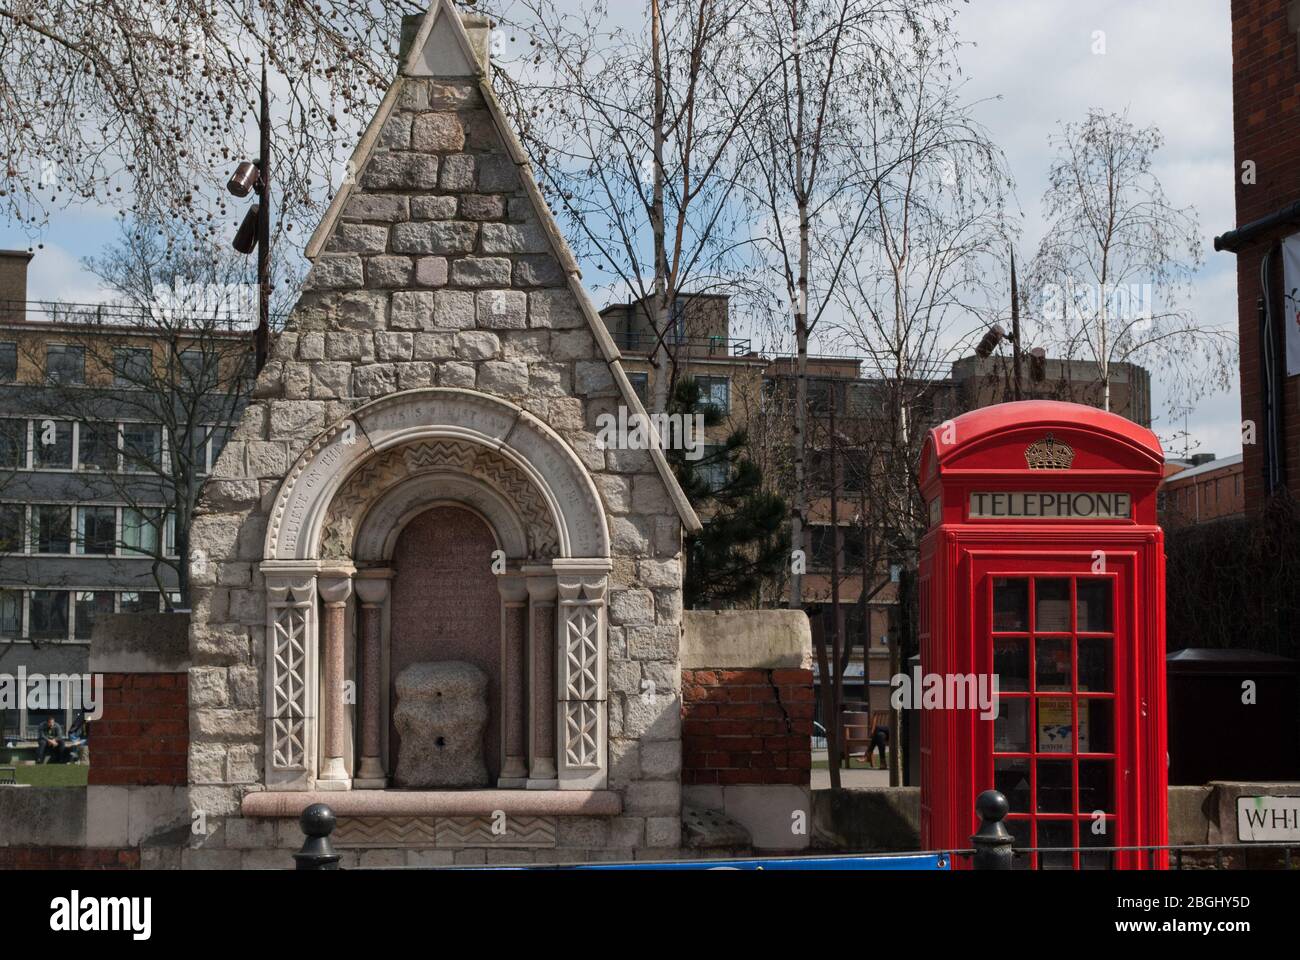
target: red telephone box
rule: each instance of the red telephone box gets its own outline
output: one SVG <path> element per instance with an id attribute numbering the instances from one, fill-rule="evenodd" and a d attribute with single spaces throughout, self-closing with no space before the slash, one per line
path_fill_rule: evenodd
<path id="1" fill-rule="evenodd" d="M 936 709 L 921 709 L 921 824 L 924 849 L 965 849 L 978 826 L 974 800 L 984 789 L 997 788 L 1011 803 L 1006 823 L 1019 847 L 1117 847 L 1167 844 L 1167 804 L 1163 534 L 1156 520 L 1156 499 L 1163 468 L 1163 453 L 1154 433 L 1128 420 L 1087 406 L 1051 401 L 1023 401 L 982 408 L 932 429 L 921 457 L 920 478 L 930 522 L 919 553 L 921 680 L 950 694 Z M 1165 865 L 1164 855 L 1087 850 L 1016 857 L 1018 868 L 1134 868 Z M 962 681 L 997 676 L 996 714 L 959 703 Z"/>

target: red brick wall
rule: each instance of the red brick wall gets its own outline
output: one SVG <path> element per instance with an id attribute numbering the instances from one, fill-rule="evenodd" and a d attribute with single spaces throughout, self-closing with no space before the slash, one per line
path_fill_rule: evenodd
<path id="1" fill-rule="evenodd" d="M 812 722 L 815 710 L 811 669 L 752 670 L 684 669 L 682 673 L 683 784 L 787 784 L 806 785 L 810 783 Z"/>
<path id="2" fill-rule="evenodd" d="M 1288 10 L 1297 0 L 1232 0 L 1232 21 L 1236 215 L 1238 227 L 1300 199 L 1300 72 L 1296 34 L 1288 26 Z M 1262 429 L 1257 304 L 1261 258 L 1273 243 L 1300 228 L 1293 225 L 1276 229 L 1272 235 L 1259 238 L 1237 254 L 1238 278 L 1242 417 Z M 1284 435 L 1285 479 L 1292 491 L 1300 487 L 1300 376 L 1284 380 L 1282 418 Z M 1262 448 L 1259 442 L 1244 446 L 1244 477 L 1246 508 L 1253 511 L 1261 505 L 1264 496 Z M 1241 183 L 1242 164 L 1249 160 L 1256 165 L 1256 184 Z M 1280 294 L 1273 308 L 1279 333 L 1286 323 Z M 1280 292 L 1282 285 L 1280 260 L 1273 286 Z M 1277 356 L 1285 357 L 1280 336 Z M 1223 225 L 1214 232 L 1225 233 L 1229 225 Z"/>
<path id="3" fill-rule="evenodd" d="M 0 869 L 140 869 L 140 851 L 136 849 L 53 847 L 46 846 L 26 847 L 0 847 Z"/>
<path id="4" fill-rule="evenodd" d="M 188 675 L 184 673 L 128 674 L 104 674 L 104 696 L 103 715 L 90 723 L 91 760 L 88 773 L 88 783 L 95 785 L 185 785 L 187 781 L 188 731 Z"/>

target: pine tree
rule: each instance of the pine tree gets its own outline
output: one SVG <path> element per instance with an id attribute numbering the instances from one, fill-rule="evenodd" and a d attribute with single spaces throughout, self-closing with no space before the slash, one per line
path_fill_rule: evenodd
<path id="1" fill-rule="evenodd" d="M 761 584 L 779 577 L 790 551 L 786 501 L 778 495 L 764 489 L 762 471 L 748 455 L 748 431 L 737 427 L 718 445 L 706 448 L 703 456 L 692 460 L 681 447 L 666 452 L 673 470 L 689 501 L 705 522 L 701 532 L 687 536 L 685 543 L 684 603 L 687 608 L 759 604 Z M 691 417 L 702 413 L 706 427 L 714 425 L 723 419 L 719 410 L 703 401 L 700 386 L 691 378 L 681 378 L 673 389 L 667 412 Z"/>

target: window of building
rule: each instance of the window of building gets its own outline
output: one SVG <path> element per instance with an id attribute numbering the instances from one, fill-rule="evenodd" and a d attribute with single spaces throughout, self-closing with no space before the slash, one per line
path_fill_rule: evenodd
<path id="1" fill-rule="evenodd" d="M 159 612 L 161 593 L 153 591 L 132 591 L 120 593 L 120 612 L 129 613 Z"/>
<path id="2" fill-rule="evenodd" d="M 202 385 L 208 377 L 207 368 L 208 360 L 203 350 L 199 349 L 188 349 L 180 352 L 179 360 L 182 376 L 180 382 L 197 386 Z"/>
<path id="3" fill-rule="evenodd" d="M 834 528 L 824 524 L 810 526 L 811 558 L 811 567 L 826 568 L 831 566 L 836 541 Z"/>
<path id="4" fill-rule="evenodd" d="M 700 389 L 700 401 L 702 405 L 711 407 L 721 414 L 729 413 L 730 409 L 729 386 L 729 377 L 695 377 L 695 379 Z"/>
<path id="5" fill-rule="evenodd" d="M 114 383 L 116 387 L 131 388 L 146 387 L 152 380 L 152 352 L 147 348 L 119 348 L 114 350 Z"/>
<path id="6" fill-rule="evenodd" d="M 153 472 L 162 469 L 162 439 L 163 433 L 161 425 L 145 423 L 124 423 L 122 427 L 122 445 L 124 469 L 131 472 Z"/>
<path id="7" fill-rule="evenodd" d="M 116 423 L 90 422 L 78 424 L 78 469 L 93 471 L 115 471 L 117 467 L 117 448 L 118 428 Z"/>
<path id="8" fill-rule="evenodd" d="M 20 553 L 25 552 L 24 530 L 25 522 L 25 507 L 20 504 L 0 504 L 0 553 Z"/>
<path id="9" fill-rule="evenodd" d="M 85 384 L 85 364 L 84 347 L 75 345 L 47 343 L 46 370 L 46 378 L 48 382 L 54 384 L 74 385 Z"/>
<path id="10" fill-rule="evenodd" d="M 78 508 L 77 550 L 78 554 L 95 555 L 110 555 L 115 553 L 117 544 L 116 519 L 117 511 L 115 507 L 107 506 L 84 506 Z"/>
<path id="11" fill-rule="evenodd" d="M 72 422 L 44 419 L 33 422 L 33 466 L 37 469 L 71 469 L 73 465 L 73 432 L 74 426 Z"/>
<path id="12" fill-rule="evenodd" d="M 0 342 L 0 383 L 9 383 L 17 380 L 17 344 L 13 342 Z"/>
<path id="13" fill-rule="evenodd" d="M 21 637 L 23 630 L 23 594 L 21 590 L 9 589 L 2 589 L 0 593 L 0 638 L 12 639 Z"/>
<path id="14" fill-rule="evenodd" d="M 160 512 L 159 508 L 145 508 L 141 510 L 130 508 L 122 508 L 122 535 L 123 553 L 150 556 L 158 555 Z"/>
<path id="15" fill-rule="evenodd" d="M 648 405 L 648 374 L 645 372 L 629 372 L 627 375 L 634 392 L 644 405 Z"/>
<path id="16" fill-rule="evenodd" d="M 39 504 L 32 507 L 33 540 L 34 552 L 44 554 L 67 554 L 71 552 L 71 507 L 64 505 L 53 505 Z"/>
<path id="17" fill-rule="evenodd" d="M 0 419 L 0 469 L 25 469 L 27 465 L 27 421 L 19 419 Z"/>
<path id="18" fill-rule="evenodd" d="M 92 629 L 97 616 L 114 613 L 115 594 L 108 591 L 76 591 L 75 596 L 74 623 L 74 638 L 81 640 L 90 640 Z"/>
<path id="19" fill-rule="evenodd" d="M 69 592 L 56 590 L 33 590 L 30 594 L 30 638 L 46 640 L 69 639 Z"/>
<path id="20" fill-rule="evenodd" d="M 730 466 L 724 454 L 725 446 L 721 444 L 705 443 L 704 447 L 703 456 L 695 468 L 697 474 L 706 485 L 710 491 L 717 491 L 724 487 L 730 479 Z"/>
<path id="21" fill-rule="evenodd" d="M 176 514 L 172 511 L 166 511 L 163 524 L 164 550 L 165 555 L 171 557 L 177 556 L 176 541 Z"/>

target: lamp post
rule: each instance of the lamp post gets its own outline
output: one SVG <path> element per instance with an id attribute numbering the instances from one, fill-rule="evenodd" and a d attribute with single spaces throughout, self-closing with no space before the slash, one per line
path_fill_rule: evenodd
<path id="1" fill-rule="evenodd" d="M 254 340 L 255 372 L 260 371 L 266 362 L 269 346 L 270 250 L 271 195 L 270 186 L 270 145 L 269 104 L 266 63 L 263 58 L 261 74 L 258 161 L 241 161 L 226 186 L 232 195 L 243 198 L 251 190 L 258 195 L 258 202 L 248 210 L 232 242 L 235 249 L 246 255 L 257 247 L 258 319 Z"/>

